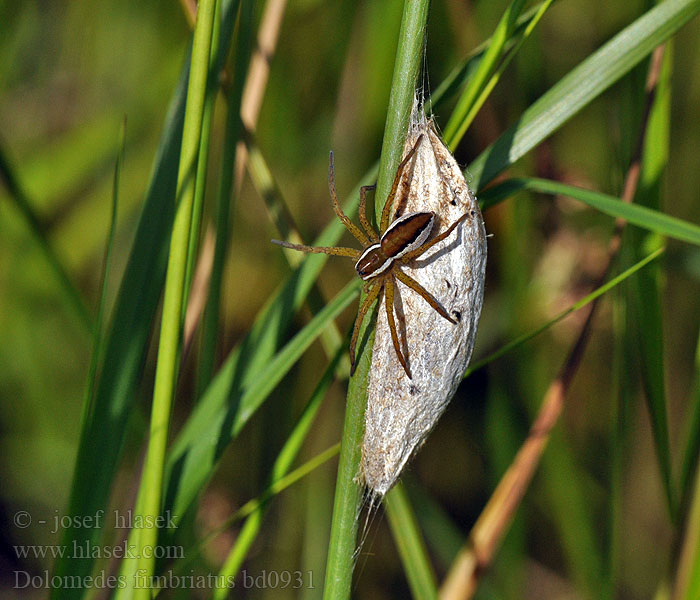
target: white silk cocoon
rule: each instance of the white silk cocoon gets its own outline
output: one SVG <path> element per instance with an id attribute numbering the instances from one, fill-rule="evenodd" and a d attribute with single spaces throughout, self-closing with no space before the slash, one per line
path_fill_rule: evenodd
<path id="1" fill-rule="evenodd" d="M 424 135 L 414 156 L 404 168 L 395 203 L 407 193 L 408 197 L 404 212 L 431 211 L 436 214 L 436 224 L 431 238 L 440 233 L 467 212 L 468 216 L 449 236 L 411 263 L 401 268 L 434 296 L 458 323 L 451 323 L 438 314 L 422 297 L 398 281 L 395 302 L 399 337 L 412 373 L 412 379 L 408 378 L 398 360 L 391 338 L 383 298 L 380 302 L 370 374 L 360 477 L 374 494 L 382 496 L 396 483 L 405 465 L 425 440 L 455 393 L 471 357 L 483 300 L 486 259 L 486 236 L 482 216 L 475 197 L 469 189 L 461 170 L 436 131 L 433 122 L 415 108 L 404 149 L 404 156 L 411 150 L 419 136 Z"/>

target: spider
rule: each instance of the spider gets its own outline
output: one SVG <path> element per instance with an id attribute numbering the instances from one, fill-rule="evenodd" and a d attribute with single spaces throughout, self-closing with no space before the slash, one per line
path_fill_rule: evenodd
<path id="1" fill-rule="evenodd" d="M 466 213 L 449 226 L 445 231 L 428 241 L 435 222 L 435 214 L 431 212 L 413 212 L 399 216 L 389 224 L 390 211 L 393 205 L 403 169 L 415 153 L 422 139 L 422 134 L 398 167 L 391 191 L 383 208 L 380 227 L 381 235 L 371 226 L 366 210 L 366 193 L 376 188 L 376 184 L 360 188 L 359 218 L 364 231 L 351 222 L 340 207 L 335 189 L 333 153 L 330 153 L 329 180 L 329 190 L 334 211 L 345 227 L 363 246 L 363 251 L 345 247 L 318 247 L 294 244 L 277 240 L 271 240 L 277 245 L 308 253 L 320 253 L 350 257 L 356 261 L 355 268 L 358 275 L 365 283 L 365 300 L 361 303 L 354 325 L 349 349 L 352 375 L 356 366 L 355 350 L 361 325 L 370 307 L 383 291 L 387 318 L 393 345 L 400 363 L 409 379 L 413 378 L 410 369 L 400 346 L 394 314 L 394 297 L 397 279 L 418 294 L 444 318 L 452 323 L 456 323 L 431 293 L 415 280 L 401 270 L 401 266 L 409 263 L 446 238 L 467 217 Z M 406 203 L 404 197 L 394 215 L 400 213 L 401 204 Z"/>

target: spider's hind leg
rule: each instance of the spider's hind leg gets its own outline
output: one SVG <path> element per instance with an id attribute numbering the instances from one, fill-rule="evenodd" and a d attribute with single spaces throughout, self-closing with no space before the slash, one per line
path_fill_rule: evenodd
<path id="1" fill-rule="evenodd" d="M 397 268 L 395 271 L 395 275 L 399 280 L 418 294 L 433 308 L 443 317 L 455 325 L 456 322 L 447 312 L 437 300 L 436 298 L 414 279 Z"/>
<path id="2" fill-rule="evenodd" d="M 385 302 L 388 325 L 390 330 L 393 345 L 399 361 L 401 364 L 408 378 L 412 380 L 412 376 L 406 360 L 401 350 L 394 315 L 394 283 L 393 278 L 389 278 L 386 282 L 385 287 Z"/>

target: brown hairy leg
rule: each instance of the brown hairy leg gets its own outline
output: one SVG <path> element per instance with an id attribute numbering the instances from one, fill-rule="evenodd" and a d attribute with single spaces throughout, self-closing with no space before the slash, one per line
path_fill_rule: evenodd
<path id="1" fill-rule="evenodd" d="M 407 362 L 401 351 L 394 315 L 394 284 L 393 277 L 389 277 L 385 284 L 385 303 L 388 323 L 394 348 L 401 364 L 409 379 L 412 378 Z"/>
<path id="2" fill-rule="evenodd" d="M 334 173 L 333 152 L 330 153 L 329 176 L 329 191 L 334 211 L 338 217 L 351 234 L 364 246 L 369 245 L 369 240 L 365 234 L 355 225 L 350 220 L 344 213 L 340 206 L 336 192 L 334 177 Z"/>
<path id="3" fill-rule="evenodd" d="M 370 307 L 379 295 L 383 288 L 383 284 L 379 282 L 374 282 L 366 288 L 367 294 L 358 311 L 358 314 L 355 320 L 352 336 L 349 349 L 351 365 L 351 375 L 355 373 L 356 363 L 355 351 L 361 325 Z"/>
<path id="4" fill-rule="evenodd" d="M 374 190 L 376 189 L 376 184 L 372 185 L 360 187 L 360 194 L 359 217 L 361 223 L 370 240 L 375 243 L 379 241 L 379 236 L 371 224 L 367 213 L 366 204 L 366 195 L 367 191 Z"/>
<path id="5" fill-rule="evenodd" d="M 403 173 L 403 169 L 415 153 L 423 137 L 423 134 L 421 134 L 410 151 L 398 166 L 389 196 L 388 196 L 383 209 L 380 226 L 380 232 L 383 233 L 387 230 L 392 207 L 394 203 L 395 197 L 401 177 Z"/>
<path id="6" fill-rule="evenodd" d="M 271 242 L 277 245 L 284 247 L 308 253 L 322 253 L 331 255 L 346 256 L 357 260 L 362 252 L 352 248 L 342 247 L 320 247 L 301 245 L 273 239 Z"/>
<path id="7" fill-rule="evenodd" d="M 443 317 L 455 325 L 456 323 L 455 319 L 451 318 L 442 305 L 438 302 L 436 298 L 414 279 L 397 268 L 394 274 L 399 280 L 418 294 Z"/>

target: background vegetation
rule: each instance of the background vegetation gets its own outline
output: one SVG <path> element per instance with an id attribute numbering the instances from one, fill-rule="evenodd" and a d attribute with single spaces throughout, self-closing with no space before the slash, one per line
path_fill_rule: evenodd
<path id="1" fill-rule="evenodd" d="M 521 47 L 525 3 L 433 1 L 430 7 L 424 80 L 433 92 L 488 38 L 504 43 L 482 82 L 470 67 L 434 106 L 436 120 L 480 191 L 506 167 L 508 177 L 540 177 L 622 198 L 637 156 L 643 169 L 633 200 L 682 220 L 666 221 L 657 213 L 623 214 L 645 228 L 626 227 L 610 271 L 604 272 L 619 206 L 606 197 L 577 199 L 527 179 L 484 193 L 489 247 L 486 295 L 474 362 L 539 327 L 594 289 L 662 246 L 663 256 L 602 297 L 557 425 L 507 536 L 479 583 L 478 598 L 597 598 L 698 597 L 697 510 L 694 469 L 700 436 L 697 336 L 700 317 L 699 189 L 700 106 L 698 1 L 667 0 L 664 15 L 645 2 L 592 4 L 575 0 L 553 2 Z M 8 595 L 45 597 L 47 590 L 13 591 L 14 572 L 129 572 L 135 565 L 18 557 L 15 546 L 87 539 L 108 546 L 121 542 L 125 532 L 65 529 L 55 533 L 37 522 L 73 510 L 89 516 L 101 507 L 124 510 L 135 503 L 149 430 L 161 321 L 161 297 L 178 177 L 177 89 L 183 92 L 192 34 L 186 5 L 150 1 L 73 3 L 0 4 L 0 153 L 0 340 L 2 584 Z M 357 185 L 373 183 L 380 154 L 404 1 L 321 3 L 304 0 L 282 5 L 281 26 L 254 135 L 248 135 L 249 169 L 239 182 L 232 181 L 235 143 L 242 135 L 237 118 L 250 49 L 266 6 L 260 2 L 222 2 L 219 52 L 228 67 L 213 107 L 208 172 L 198 171 L 197 185 L 205 181 L 201 241 L 188 258 L 184 286 L 202 289 L 194 273 L 195 258 L 214 254 L 206 231 L 229 235 L 218 297 L 181 360 L 172 416 L 163 503 L 182 519 L 160 542 L 183 545 L 188 560 L 180 568 L 197 573 L 312 571 L 314 588 L 238 590 L 242 597 L 322 597 L 337 461 L 326 461 L 273 500 L 241 529 L 240 522 L 196 552 L 202 539 L 279 477 L 336 444 L 341 437 L 348 365 L 337 345 L 354 318 L 353 268 L 348 260 L 306 261 L 301 271 L 269 238 L 300 234 L 304 241 L 339 236 L 327 194 L 328 150 L 334 149 L 339 196 L 357 202 Z M 587 312 L 585 308 L 471 373 L 408 472 L 390 519 L 376 518 L 355 569 L 354 595 L 359 598 L 430 597 L 447 572 L 526 435 L 544 396 L 578 338 Z M 611 52 L 558 103 L 534 104 L 604 44 L 644 15 L 651 16 L 617 56 Z M 416 533 L 408 535 L 419 556 L 412 559 L 395 544 L 401 499 L 414 508 L 431 563 L 422 582 L 410 577 L 424 561 Z M 461 139 L 457 132 L 466 119 L 460 99 L 483 91 L 504 55 L 513 58 Z M 669 38 L 650 111 L 646 113 L 650 50 Z M 531 126 L 532 151 L 519 138 L 536 106 L 544 117 Z M 115 167 L 124 115 L 128 120 L 116 193 Z M 515 138 L 525 156 L 511 167 L 506 151 Z M 25 529 L 12 523 L 17 511 L 28 511 L 34 523 Z M 297 282 L 296 292 L 278 293 L 284 281 Z M 496 151 L 474 160 L 505 132 Z M 105 246 L 112 248 L 103 292 Z M 569 120 L 546 129 L 557 119 L 556 106 Z M 232 197 L 228 221 L 222 208 Z M 336 314 L 337 330 L 325 327 Z"/>

